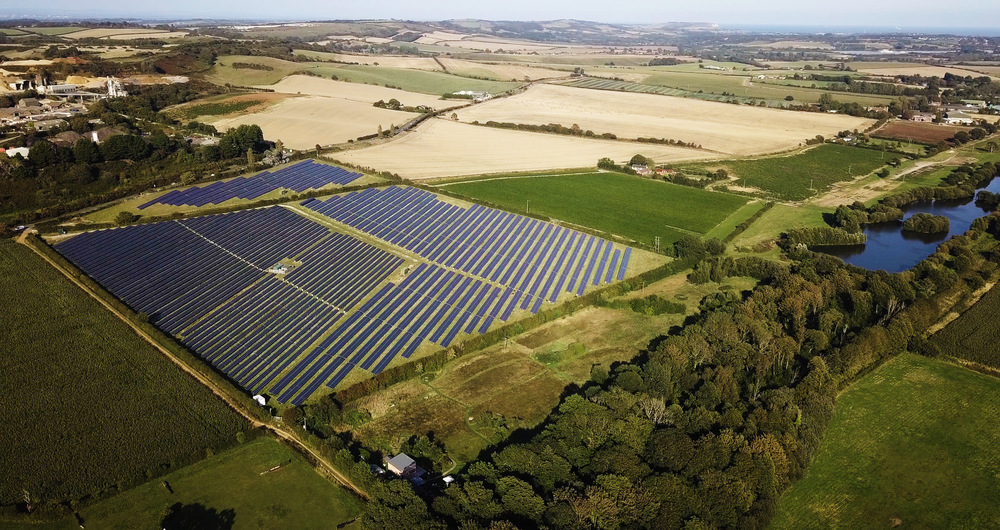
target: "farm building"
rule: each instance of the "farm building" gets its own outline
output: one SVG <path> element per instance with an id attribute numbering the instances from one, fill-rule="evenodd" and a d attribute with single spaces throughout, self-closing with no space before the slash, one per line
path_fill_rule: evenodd
<path id="1" fill-rule="evenodd" d="M 647 175 L 651 175 L 652 171 L 649 167 L 645 165 L 633 164 L 630 168 L 638 174 L 646 176 Z"/>
<path id="2" fill-rule="evenodd" d="M 969 125 L 974 123 L 978 116 L 959 111 L 957 112 L 950 112 L 945 115 L 944 122 L 948 124 L 960 124 Z"/>
<path id="3" fill-rule="evenodd" d="M 911 121 L 918 122 L 932 122 L 935 118 L 934 114 L 929 113 L 917 112 L 911 117 Z"/>
<path id="4" fill-rule="evenodd" d="M 414 460 L 403 452 L 387 461 L 387 467 L 389 471 L 401 476 L 414 473 L 418 469 Z"/>

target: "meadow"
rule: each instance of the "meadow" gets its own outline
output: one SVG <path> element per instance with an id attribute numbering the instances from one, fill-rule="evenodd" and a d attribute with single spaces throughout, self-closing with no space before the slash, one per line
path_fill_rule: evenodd
<path id="1" fill-rule="evenodd" d="M 1000 354 L 997 350 L 997 345 L 1000 340 L 1000 327 L 996 319 L 997 310 L 1000 309 L 1000 289 L 993 288 L 959 318 L 934 335 L 931 340 L 943 354 L 974 362 L 994 368 L 1000 369 Z"/>
<path id="2" fill-rule="evenodd" d="M 662 163 L 682 161 L 703 160 L 713 156 L 708 152 L 665 145 L 642 144 L 500 129 L 459 123 L 443 119 L 431 119 L 416 129 L 387 143 L 360 149 L 340 152 L 328 155 L 333 159 L 382 171 L 389 171 L 414 180 L 513 172 L 542 171 L 569 168 L 594 168 L 600 158 L 608 157 L 620 162 L 626 162 L 638 152 Z"/>
<path id="3" fill-rule="evenodd" d="M 817 135 L 830 135 L 842 130 L 866 127 L 872 121 L 848 116 L 813 113 L 795 113 L 783 110 L 731 105 L 685 98 L 601 90 L 591 90 L 553 85 L 537 85 L 519 95 L 494 100 L 458 111 L 459 119 L 465 122 L 478 121 L 482 123 L 489 121 L 520 123 L 539 125 L 554 123 L 569 127 L 576 123 L 581 128 L 599 134 L 610 132 L 621 138 L 667 138 L 695 144 L 720 153 L 743 155 L 759 154 L 792 148 Z"/>
<path id="4" fill-rule="evenodd" d="M 660 236 L 662 246 L 671 243 L 686 233 L 706 234 L 747 202 L 744 197 L 714 192 L 610 172 L 588 174 L 502 179 L 491 179 L 447 185 L 444 189 L 512 209 L 523 209 L 527 200 L 529 210 L 534 213 L 630 238 L 651 245 L 655 237 Z"/>
<path id="5" fill-rule="evenodd" d="M 40 503 L 80 498 L 92 494 L 126 488 L 184 463 L 203 458 L 207 449 L 235 445 L 237 433 L 249 428 L 247 422 L 101 306 L 25 246 L 0 240 L 0 301 L 7 310 L 0 328 L 5 353 L 0 359 L 0 383 L 6 395 L 3 413 L 5 449 L 0 456 L 0 506 L 20 501 L 26 488 Z"/>
<path id="6" fill-rule="evenodd" d="M 195 514 L 195 522 L 206 526 L 191 526 L 186 528 L 226 528 L 232 530 L 251 530 L 292 528 L 306 530 L 332 528 L 355 519 L 360 515 L 361 503 L 342 488 L 317 473 L 308 462 L 286 446 L 270 438 L 259 438 L 140 486 L 122 494 L 81 510 L 80 515 L 87 527 L 111 530 L 131 530 L 141 528 L 158 528 L 165 509 L 178 503 L 186 508 L 186 513 Z M 13 530 L 66 530 L 80 528 L 74 518 L 70 517 L 56 522 L 4 527 Z M 232 526 L 211 526 L 209 522 L 231 522 Z M 163 480 L 169 485 L 170 491 L 162 484 Z"/>
<path id="7" fill-rule="evenodd" d="M 725 168 L 738 186 L 755 188 L 770 196 L 786 200 L 803 200 L 824 191 L 834 183 L 851 180 L 870 173 L 886 164 L 890 157 L 883 152 L 835 144 L 825 144 L 806 149 L 796 154 L 753 159 L 723 161 L 696 166 L 711 169 Z"/>
<path id="8" fill-rule="evenodd" d="M 820 447 L 804 478 L 791 486 L 780 499 L 776 516 L 769 529 L 882 529 L 895 527 L 915 529 L 968 528 L 995 528 L 1000 526 L 1000 460 L 995 449 L 1000 442 L 1000 410 L 996 398 L 1000 388 L 999 380 L 937 360 L 906 354 L 885 364 L 849 387 L 838 399 L 833 418 Z"/>

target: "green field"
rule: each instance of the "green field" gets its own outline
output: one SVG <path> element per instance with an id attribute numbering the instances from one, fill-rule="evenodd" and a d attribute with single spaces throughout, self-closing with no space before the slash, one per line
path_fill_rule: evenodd
<path id="1" fill-rule="evenodd" d="M 319 475 L 308 463 L 287 447 L 270 438 L 261 438 L 142 485 L 127 492 L 79 511 L 87 527 L 111 530 L 158 529 L 164 508 L 180 503 L 191 513 L 216 513 L 216 518 L 204 517 L 197 522 L 206 526 L 183 526 L 189 528 L 245 530 L 272 529 L 331 529 L 360 515 L 361 503 L 340 487 Z M 66 530 L 79 528 L 74 518 L 70 517 L 63 520 L 46 524 L 3 525 L 9 529 Z M 207 523 L 232 520 L 232 526 L 220 525 L 213 526 Z M 165 479 L 173 493 L 160 484 Z M 280 469 L 268 473 L 271 468 L 281 465 Z"/>
<path id="2" fill-rule="evenodd" d="M 204 457 L 207 448 L 223 448 L 235 444 L 237 433 L 248 428 L 247 422 L 96 302 L 26 247 L 5 239 L 0 242 L 0 303 L 6 310 L 0 326 L 4 354 L 0 357 L 0 387 L 5 395 L 2 408 L 4 449 L 0 454 L 0 506 L 21 500 L 23 488 L 42 501 L 77 498 L 118 486 L 135 484 L 178 463 Z"/>
<path id="3" fill-rule="evenodd" d="M 24 27 L 23 30 L 28 32 L 52 36 L 63 35 L 88 29 L 83 27 Z"/>
<path id="4" fill-rule="evenodd" d="M 943 362 L 913 355 L 903 355 L 875 370 L 850 387 L 837 401 L 835 414 L 819 450 L 805 477 L 791 487 L 779 500 L 778 514 L 769 527 L 773 530 L 830 529 L 879 530 L 893 527 L 892 519 L 899 519 L 907 530 L 1000 528 L 1000 453 L 996 452 L 1000 442 L 1000 380 Z"/>
<path id="5" fill-rule="evenodd" d="M 738 179 L 737 185 L 756 188 L 771 196 L 786 200 L 802 200 L 824 191 L 832 184 L 853 179 L 870 173 L 886 164 L 893 156 L 878 151 L 834 144 L 823 144 L 796 154 L 755 159 L 726 161 L 686 166 L 700 168 L 723 168 Z"/>
<path id="6" fill-rule="evenodd" d="M 746 198 L 609 172 L 587 174 L 500 179 L 491 179 L 447 185 L 444 189 L 508 208 L 523 211 L 527 199 L 530 212 L 612 233 L 650 244 L 656 236 L 661 237 L 661 244 L 669 244 L 687 233 L 706 234 L 747 202 Z"/>
<path id="7" fill-rule="evenodd" d="M 206 79 L 217 84 L 232 84 L 240 86 L 266 85 L 276 83 L 285 77 L 297 72 L 309 72 L 329 79 L 334 76 L 343 81 L 395 86 L 407 91 L 436 95 L 463 90 L 484 91 L 496 94 L 504 92 L 521 85 L 517 83 L 471 79 L 440 72 L 402 69 L 378 66 L 348 65 L 318 62 L 292 62 L 268 57 L 248 56 L 221 56 L 208 74 Z M 232 63 L 249 63 L 269 66 L 273 70 L 237 69 L 232 67 Z"/>
<path id="8" fill-rule="evenodd" d="M 713 237 L 722 240 L 735 230 L 737 226 L 750 218 L 765 206 L 767 202 L 761 201 L 757 201 L 746 204 L 731 214 L 723 221 L 716 226 L 707 233 L 705 237 Z"/>
<path id="9" fill-rule="evenodd" d="M 11 36 L 18 35 L 23 35 L 26 33 L 22 30 L 11 28 L 0 28 L 0 34 Z"/>
<path id="10" fill-rule="evenodd" d="M 783 100 L 789 95 L 794 97 L 793 103 L 817 103 L 821 94 L 829 92 L 819 89 L 771 84 L 771 79 L 764 82 L 753 80 L 748 76 L 717 73 L 693 73 L 658 70 L 642 82 L 646 84 L 673 87 L 695 92 L 701 90 L 718 94 L 724 92 L 743 97 L 752 97 L 764 99 Z M 886 105 L 894 99 L 887 96 L 874 96 L 835 92 L 830 92 L 837 101 L 846 102 L 856 102 L 863 105 Z"/>
<path id="11" fill-rule="evenodd" d="M 959 318 L 934 335 L 932 341 L 943 354 L 971 361 L 995 368 L 1000 368 L 1000 353 L 997 349 L 997 345 L 1000 340 L 1000 323 L 996 317 L 1000 304 L 1000 289 L 993 288 Z"/>

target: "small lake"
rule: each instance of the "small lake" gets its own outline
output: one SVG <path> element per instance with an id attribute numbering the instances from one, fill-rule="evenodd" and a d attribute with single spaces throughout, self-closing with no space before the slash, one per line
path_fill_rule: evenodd
<path id="1" fill-rule="evenodd" d="M 869 237 L 865 245 L 838 246 L 816 246 L 813 250 L 837 256 L 847 263 L 873 270 L 884 270 L 891 273 L 908 270 L 933 253 L 938 245 L 954 235 L 961 234 L 968 230 L 974 220 L 985 215 L 987 211 L 975 205 L 975 198 L 953 200 L 921 201 L 903 207 L 904 219 L 918 213 L 928 213 L 947 217 L 950 221 L 949 233 L 923 234 L 902 231 L 902 223 L 897 221 L 865 225 L 863 232 Z M 996 193 L 1000 192 L 1000 179 L 995 178 L 983 189 Z"/>

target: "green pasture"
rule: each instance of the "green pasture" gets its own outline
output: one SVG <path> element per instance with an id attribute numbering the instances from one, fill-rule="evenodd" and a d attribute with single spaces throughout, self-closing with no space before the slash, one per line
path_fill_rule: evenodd
<path id="1" fill-rule="evenodd" d="M 792 155 L 774 156 L 754 159 L 731 160 L 684 166 L 695 168 L 726 169 L 732 177 L 737 177 L 737 185 L 757 188 L 771 196 L 785 200 L 802 200 L 824 191 L 833 183 L 851 180 L 870 173 L 885 165 L 894 155 L 873 150 L 835 144 L 823 144 Z"/>
<path id="2" fill-rule="evenodd" d="M 70 33 L 82 31 L 89 28 L 81 27 L 26 27 L 21 29 L 28 32 L 51 36 L 65 35 Z"/>
<path id="3" fill-rule="evenodd" d="M 408 91 L 436 95 L 466 90 L 475 91 L 484 91 L 496 94 L 508 91 L 521 85 L 521 83 L 471 79 L 442 72 L 404 69 L 378 66 L 347 65 L 340 68 L 335 74 L 341 80 L 353 82 L 395 86 Z"/>
<path id="4" fill-rule="evenodd" d="M 835 413 L 818 452 L 804 477 L 783 494 L 770 530 L 885 529 L 896 527 L 916 530 L 1000 528 L 1000 453 L 996 452 L 1000 441 L 1000 403 L 996 398 L 1000 391 L 1000 380 L 943 362 L 907 354 L 886 363 L 848 388 L 837 401 Z"/>
<path id="5" fill-rule="evenodd" d="M 284 445 L 270 438 L 262 438 L 244 444 L 79 511 L 86 527 L 110 530 L 159 529 L 164 510 L 179 503 L 182 507 L 181 512 L 190 515 L 183 528 L 224 528 L 233 530 L 290 529 L 304 530 L 337 528 L 339 524 L 352 521 L 360 515 L 362 504 L 345 490 L 317 473 L 302 457 Z M 66 530 L 79 528 L 75 518 L 70 517 L 57 522 L 3 526 L 12 530 Z"/>
<path id="6" fill-rule="evenodd" d="M 597 172 L 588 174 L 497 179 L 491 179 L 445 185 L 444 189 L 515 210 L 524 211 L 526 204 L 530 212 L 623 236 L 645 243 L 652 243 L 656 236 L 661 237 L 661 244 L 669 244 L 687 233 L 705 235 L 748 201 L 744 197 L 714 192 L 610 172 Z"/>

